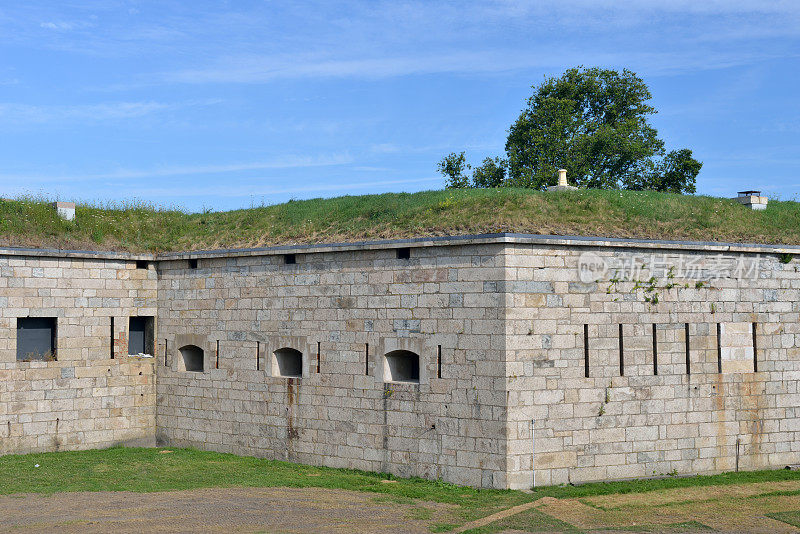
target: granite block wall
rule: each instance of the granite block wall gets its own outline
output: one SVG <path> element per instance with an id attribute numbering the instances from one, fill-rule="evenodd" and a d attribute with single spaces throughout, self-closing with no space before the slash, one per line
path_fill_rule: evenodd
<path id="1" fill-rule="evenodd" d="M 504 308 L 497 288 L 504 275 L 501 244 L 412 248 L 410 259 L 399 259 L 396 247 L 295 254 L 296 264 L 287 264 L 283 254 L 199 257 L 196 270 L 184 259 L 159 263 L 159 345 L 157 427 L 161 442 L 331 466 L 388 472 L 404 476 L 420 476 L 476 486 L 506 487 L 505 419 Z M 386 381 L 383 356 L 394 350 L 408 350 L 420 356 L 419 384 Z M 302 352 L 302 378 L 275 377 L 273 352 L 286 347 Z M 202 348 L 205 360 L 204 372 L 187 371 L 180 348 L 190 345 Z"/>
<path id="2" fill-rule="evenodd" d="M 507 248 L 508 290 L 507 343 L 509 407 L 509 477 L 512 487 L 532 485 L 534 465 L 537 484 L 543 485 L 670 474 L 709 473 L 738 469 L 778 468 L 800 462 L 800 389 L 800 276 L 796 262 L 780 263 L 778 254 L 734 253 L 676 245 L 667 251 L 648 249 L 646 243 L 633 248 L 542 247 L 515 243 Z M 580 280 L 579 267 L 587 253 L 617 267 L 587 281 Z M 624 268 L 637 262 L 644 267 L 635 272 Z"/>
<path id="3" fill-rule="evenodd" d="M 798 260 L 780 254 L 800 251 L 797 247 L 782 247 L 501 235 L 357 244 L 172 254 L 148 258 L 113 254 L 4 250 L 0 255 L 0 453 L 108 446 L 115 443 L 161 443 L 289 460 L 303 463 L 388 472 L 483 487 L 516 488 L 571 482 L 779 467 L 800 463 L 800 276 Z M 54 317 L 57 322 L 56 361 L 16 361 L 17 320 L 28 317 Z M 128 358 L 128 317 L 154 317 L 155 358 Z M 386 354 L 418 355 L 418 371 L 408 380 L 393 380 L 385 359 Z M 282 376 L 277 354 L 297 358 L 290 376 Z M 410 247 L 408 259 L 397 252 Z"/>
<path id="4" fill-rule="evenodd" d="M 52 253 L 7 249 L 0 253 L 0 454 L 39 451 L 86 449 L 122 444 L 153 444 L 155 432 L 155 379 L 153 359 L 127 358 L 127 320 L 132 315 L 156 316 L 156 272 L 152 262 L 144 269 L 137 269 L 135 259 L 116 255 Z M 17 361 L 17 323 L 19 318 L 53 317 L 56 325 L 55 354 L 42 361 Z M 116 325 L 112 336 L 111 317 Z"/>

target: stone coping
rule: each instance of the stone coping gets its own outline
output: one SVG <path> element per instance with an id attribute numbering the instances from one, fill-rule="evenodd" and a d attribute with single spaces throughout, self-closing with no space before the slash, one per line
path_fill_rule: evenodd
<path id="1" fill-rule="evenodd" d="M 732 243 L 705 241 L 654 240 L 626 238 L 545 235 L 514 233 L 496 233 L 490 234 L 425 237 L 404 239 L 335 243 L 282 245 L 270 247 L 175 252 L 155 254 L 6 247 L 0 247 L 0 256 L 15 256 L 160 261 L 229 257 L 241 257 L 295 253 L 318 253 L 399 248 L 404 246 L 413 247 L 508 243 L 563 247 L 600 248 L 629 248 L 654 250 L 699 251 L 721 253 L 778 254 L 783 253 L 800 254 L 800 246 L 795 245 Z"/>

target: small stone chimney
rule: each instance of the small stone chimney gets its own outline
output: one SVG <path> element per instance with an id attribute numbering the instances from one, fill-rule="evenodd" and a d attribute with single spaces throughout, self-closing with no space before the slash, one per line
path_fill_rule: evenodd
<path id="1" fill-rule="evenodd" d="M 567 178 L 567 169 L 558 169 L 558 184 L 555 186 L 548 186 L 547 191 L 554 191 L 573 190 L 578 188 L 568 185 Z"/>
<path id="2" fill-rule="evenodd" d="M 55 209 L 60 218 L 70 221 L 73 221 L 75 217 L 75 202 L 54 202 L 50 205 Z"/>
<path id="3" fill-rule="evenodd" d="M 558 172 L 558 186 L 562 186 L 563 187 L 568 185 L 567 180 L 567 173 L 566 169 L 559 169 Z"/>
<path id="4" fill-rule="evenodd" d="M 754 210 L 765 210 L 769 199 L 765 196 L 761 196 L 761 191 L 751 190 L 746 191 L 741 191 L 737 193 L 738 196 L 734 199 L 746 206 Z"/>

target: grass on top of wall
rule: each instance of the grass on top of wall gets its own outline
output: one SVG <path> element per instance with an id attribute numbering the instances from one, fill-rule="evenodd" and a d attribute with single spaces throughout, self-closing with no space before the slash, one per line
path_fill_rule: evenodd
<path id="1" fill-rule="evenodd" d="M 581 190 L 553 193 L 505 188 L 432 191 L 313 199 L 225 212 L 190 213 L 176 208 L 165 208 L 141 202 L 102 205 L 78 204 L 74 223 L 60 220 L 44 198 L 22 197 L 15 200 L 0 200 L 0 245 L 149 252 L 252 247 L 262 246 L 504 232 L 543 234 L 787 244 L 800 244 L 800 202 L 771 200 L 766 211 L 753 211 L 732 200 L 713 197 L 646 192 Z"/>

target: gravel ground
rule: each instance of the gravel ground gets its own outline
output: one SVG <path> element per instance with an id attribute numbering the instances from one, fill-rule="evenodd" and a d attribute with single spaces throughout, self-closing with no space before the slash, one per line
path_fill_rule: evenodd
<path id="1" fill-rule="evenodd" d="M 25 494 L 0 496 L 0 530 L 18 532 L 51 532 L 70 533 L 113 532 L 117 533 L 136 532 L 329 532 L 355 533 L 392 532 L 430 533 L 428 525 L 438 521 L 446 521 L 454 506 L 425 502 L 398 504 L 376 494 L 314 488 L 211 488 L 198 490 L 154 493 L 102 492 L 59 493 L 51 495 Z"/>

